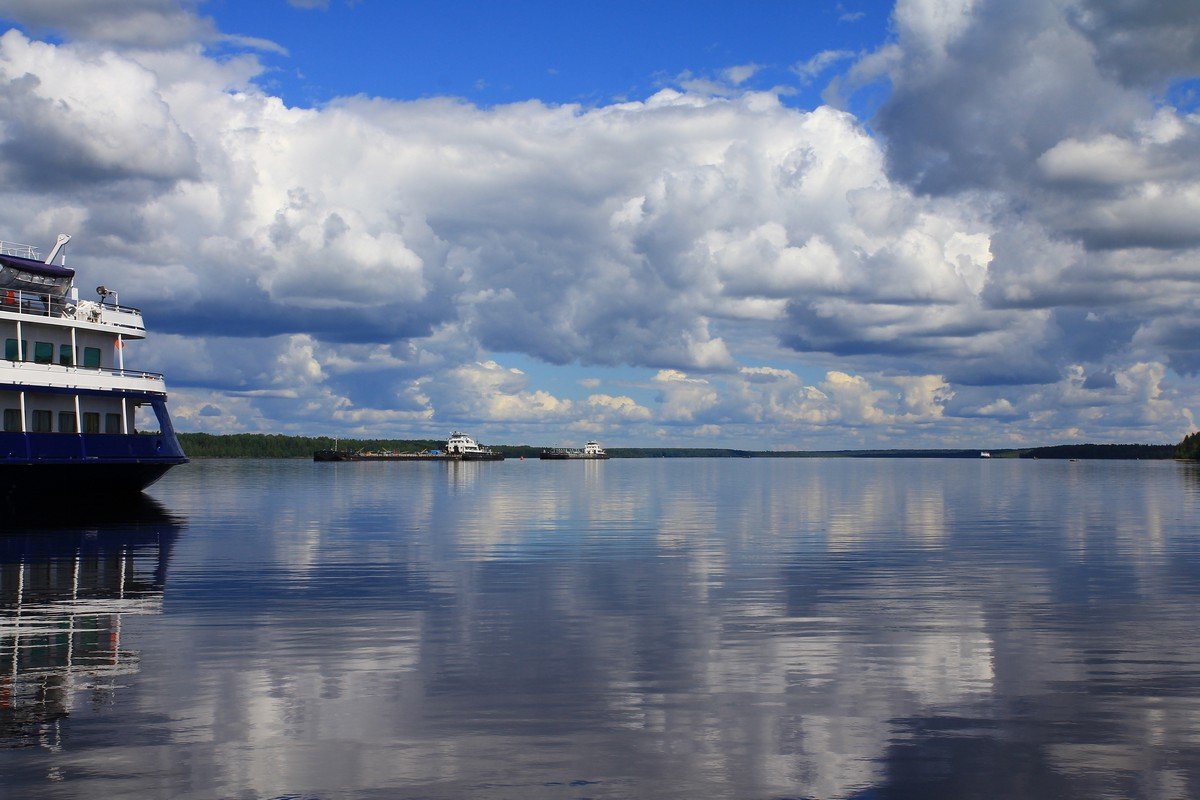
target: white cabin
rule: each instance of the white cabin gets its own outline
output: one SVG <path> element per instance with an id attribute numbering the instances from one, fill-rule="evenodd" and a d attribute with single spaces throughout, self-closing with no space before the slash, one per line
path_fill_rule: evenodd
<path id="1" fill-rule="evenodd" d="M 471 454 L 487 454 L 491 452 L 488 448 L 481 447 L 471 436 L 461 432 L 456 431 L 451 434 L 445 449 L 448 454 L 468 455 Z"/>
<path id="2" fill-rule="evenodd" d="M 0 242 L 0 338 L 4 346 L 0 367 L 0 406 L 3 432 L 26 433 L 98 433 L 125 434 L 133 432 L 137 403 L 132 397 L 167 393 L 162 374 L 125 369 L 125 343 L 147 336 L 140 310 L 118 305 L 116 293 L 98 286 L 96 300 L 80 299 L 73 270 L 37 260 L 37 251 L 31 246 Z M 67 237 L 61 237 L 51 256 L 59 254 Z"/>

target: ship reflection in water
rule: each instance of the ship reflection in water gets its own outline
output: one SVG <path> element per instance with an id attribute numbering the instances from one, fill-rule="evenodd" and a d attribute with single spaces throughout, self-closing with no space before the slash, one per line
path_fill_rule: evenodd
<path id="1" fill-rule="evenodd" d="M 61 721 L 81 703 L 103 703 L 117 691 L 121 678 L 139 672 L 139 654 L 122 643 L 122 619 L 129 615 L 161 614 L 164 583 L 171 547 L 183 523 L 150 498 L 141 497 L 132 504 L 124 500 L 120 512 L 93 508 L 75 518 L 49 515 L 46 510 L 7 517 L 0 525 L 0 747 L 44 746 L 55 750 L 61 745 Z"/>

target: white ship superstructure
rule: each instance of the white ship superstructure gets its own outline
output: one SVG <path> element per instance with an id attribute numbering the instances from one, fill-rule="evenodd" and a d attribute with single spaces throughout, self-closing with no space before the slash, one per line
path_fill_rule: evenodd
<path id="1" fill-rule="evenodd" d="M 453 431 L 448 441 L 445 450 L 447 454 L 459 457 L 463 460 L 502 460 L 503 456 L 489 448 L 480 445 L 470 436 L 462 432 Z"/>

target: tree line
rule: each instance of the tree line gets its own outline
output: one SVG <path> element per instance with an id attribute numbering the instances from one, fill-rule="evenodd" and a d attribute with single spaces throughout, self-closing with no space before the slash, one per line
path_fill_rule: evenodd
<path id="1" fill-rule="evenodd" d="M 439 439 L 349 439 L 254 433 L 225 434 L 179 433 L 178 438 L 185 452 L 191 458 L 310 458 L 319 450 L 416 452 L 443 448 L 446 441 Z M 979 458 L 979 449 L 911 450 L 763 451 L 720 448 L 659 448 L 608 448 L 609 455 L 615 458 L 651 458 L 724 457 L 733 458 L 876 457 L 899 458 L 926 457 L 953 458 Z M 1187 437 L 1177 445 L 1121 444 L 1081 444 L 1019 449 L 990 450 L 993 458 L 1100 459 L 1139 459 L 1200 458 L 1200 431 Z M 492 447 L 509 458 L 537 458 L 542 447 L 529 445 L 496 445 Z"/>
<path id="2" fill-rule="evenodd" d="M 331 437 L 314 437 L 277 434 L 257 434 L 247 433 L 235 434 L 177 433 L 177 437 L 186 455 L 195 458 L 312 458 L 314 451 L 339 449 L 353 452 L 361 450 L 371 451 L 390 450 L 401 452 L 419 452 L 424 449 L 444 448 L 445 442 L 440 440 L 335 439 Z"/>

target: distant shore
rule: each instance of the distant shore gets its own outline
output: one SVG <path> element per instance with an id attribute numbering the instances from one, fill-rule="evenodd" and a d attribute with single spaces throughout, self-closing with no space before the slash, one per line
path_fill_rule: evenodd
<path id="1" fill-rule="evenodd" d="M 608 455 L 614 458 L 965 458 L 978 459 L 985 451 L 993 458 L 1062 459 L 1170 459 L 1176 456 L 1176 444 L 1072 444 L 1026 448 L 910 449 L 816 450 L 749 450 L 722 448 L 607 448 Z M 444 440 L 343 439 L 265 434 L 235 434 L 179 433 L 178 438 L 186 454 L 192 458 L 310 458 L 318 450 L 419 452 L 444 446 Z M 491 445 L 508 458 L 536 458 L 546 445 Z"/>

